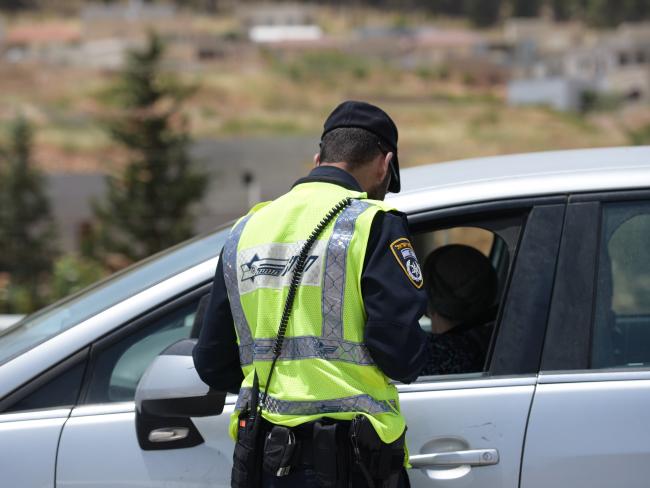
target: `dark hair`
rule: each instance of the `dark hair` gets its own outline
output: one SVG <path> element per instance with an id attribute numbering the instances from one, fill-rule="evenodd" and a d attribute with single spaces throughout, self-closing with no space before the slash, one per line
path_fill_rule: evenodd
<path id="1" fill-rule="evenodd" d="M 338 128 L 326 133 L 321 142 L 320 155 L 320 159 L 322 163 L 344 162 L 348 164 L 352 169 L 363 165 L 371 161 L 382 154 L 377 136 L 370 132 L 364 129 L 351 127 L 352 128 Z"/>

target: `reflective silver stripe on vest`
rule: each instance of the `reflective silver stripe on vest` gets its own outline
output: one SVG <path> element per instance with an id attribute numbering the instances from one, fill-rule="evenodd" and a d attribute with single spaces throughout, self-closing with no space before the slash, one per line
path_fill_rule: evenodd
<path id="1" fill-rule="evenodd" d="M 344 295 L 346 280 L 346 264 L 348 248 L 353 235 L 356 221 L 359 215 L 369 207 L 369 203 L 357 200 L 353 200 L 350 206 L 345 209 L 339 216 L 336 221 L 327 246 L 322 288 L 322 312 L 323 316 L 322 337 L 328 339 L 343 340 L 343 319 Z"/>
<path id="2" fill-rule="evenodd" d="M 280 400 L 270 396 L 267 402 L 264 402 L 264 410 L 271 414 L 292 415 L 308 415 L 323 414 L 345 412 L 355 412 L 371 414 L 378 414 L 396 411 L 396 403 L 393 401 L 385 401 L 377 400 L 366 394 L 329 400 L 303 401 L 292 401 Z M 236 405 L 236 410 L 242 410 L 245 405 L 250 400 L 251 392 L 250 388 L 241 388 Z M 263 400 L 263 393 L 260 391 L 260 400 Z"/>
<path id="3" fill-rule="evenodd" d="M 223 262 L 224 278 L 233 318 L 240 344 L 240 360 L 241 364 L 250 364 L 252 361 L 252 354 L 249 357 L 242 357 L 242 350 L 245 355 L 249 348 L 252 353 L 253 337 L 252 339 L 251 330 L 245 316 L 241 303 L 238 284 L 237 267 L 237 248 L 243 230 L 251 215 L 247 215 L 232 230 L 225 244 L 222 256 Z M 249 346 L 247 350 L 245 346 Z"/>
<path id="4" fill-rule="evenodd" d="M 288 360 L 318 358 L 318 359 L 343 361 L 360 365 L 373 365 L 374 363 L 366 346 L 360 343 L 336 339 L 329 339 L 313 336 L 302 336 L 298 337 L 286 337 L 279 360 Z M 253 361 L 273 361 L 273 346 L 276 339 L 256 339 L 254 343 L 239 347 L 241 364 L 250 364 Z"/>

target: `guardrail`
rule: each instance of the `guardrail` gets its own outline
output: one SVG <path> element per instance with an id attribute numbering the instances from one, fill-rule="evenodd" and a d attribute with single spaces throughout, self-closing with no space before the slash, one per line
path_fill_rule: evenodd
<path id="1" fill-rule="evenodd" d="M 6 315 L 0 315 L 0 331 L 19 321 L 20 319 L 24 317 L 24 315 L 10 315 L 4 314 Z"/>

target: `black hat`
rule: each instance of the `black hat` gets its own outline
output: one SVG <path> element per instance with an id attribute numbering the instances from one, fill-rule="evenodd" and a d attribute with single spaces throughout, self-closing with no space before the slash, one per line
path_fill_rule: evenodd
<path id="1" fill-rule="evenodd" d="M 383 151 L 390 151 L 394 153 L 390 166 L 392 172 L 388 192 L 399 193 L 401 186 L 400 181 L 398 157 L 397 153 L 398 131 L 395 124 L 388 114 L 378 107 L 365 102 L 355 101 L 345 101 L 336 107 L 324 123 L 324 130 L 321 136 L 321 140 L 328 132 L 338 128 L 362 128 L 372 133 L 378 137 Z"/>
<path id="2" fill-rule="evenodd" d="M 469 246 L 458 244 L 451 244 L 436 249 L 426 258 L 423 270 L 424 281 L 431 308 L 447 318 L 467 324 L 472 324 L 484 317 L 496 298 L 497 288 L 497 275 L 489 259 L 476 249 Z"/>

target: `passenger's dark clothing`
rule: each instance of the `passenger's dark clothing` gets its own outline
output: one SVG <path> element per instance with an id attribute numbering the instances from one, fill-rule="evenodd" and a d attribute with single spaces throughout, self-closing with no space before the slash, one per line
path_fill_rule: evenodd
<path id="1" fill-rule="evenodd" d="M 429 351 L 429 357 L 421 375 L 434 375 L 457 374 L 482 371 L 486 357 L 486 348 L 477 330 L 468 330 L 458 326 L 445 333 L 439 334 L 427 333 L 427 340 Z"/>
<path id="2" fill-rule="evenodd" d="M 378 212 L 372 224 L 361 279 L 362 296 L 367 314 L 364 340 L 375 363 L 388 377 L 406 383 L 416 379 L 425 363 L 427 355 L 426 337 L 418 322 L 426 307 L 426 296 L 424 291 L 414 286 L 391 251 L 390 244 L 400 238 L 409 236 L 405 215 L 398 212 Z M 221 258 L 217 267 L 210 299 L 197 345 L 193 354 L 196 370 L 205 383 L 215 389 L 237 392 L 243 379 L 239 358 L 235 331 L 223 275 Z M 298 180 L 294 185 L 310 182 L 327 182 L 357 191 L 362 191 L 354 177 L 343 170 L 332 166 L 318 166 L 306 177 Z"/>

